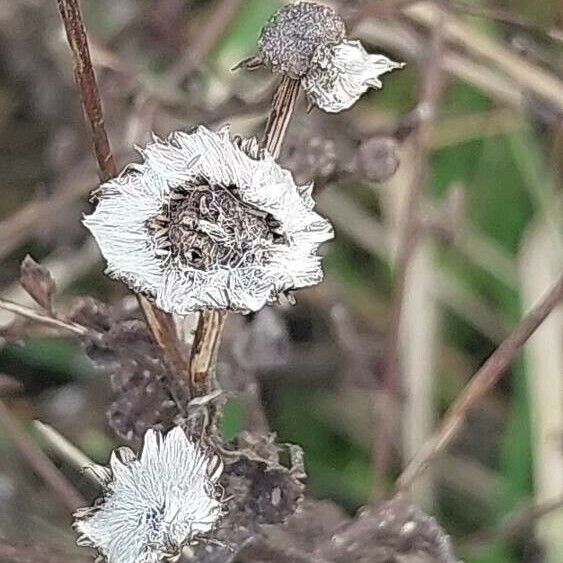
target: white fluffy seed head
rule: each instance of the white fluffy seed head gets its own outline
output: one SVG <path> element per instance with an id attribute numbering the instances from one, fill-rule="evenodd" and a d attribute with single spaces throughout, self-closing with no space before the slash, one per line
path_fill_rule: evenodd
<path id="1" fill-rule="evenodd" d="M 302 85 L 310 101 L 324 111 L 331 113 L 337 113 L 352 107 L 370 87 L 378 89 L 382 87 L 380 76 L 393 70 L 402 68 L 405 63 L 397 63 L 382 55 L 376 54 L 368 54 L 359 41 L 344 40 L 339 44 L 318 48 L 313 59 L 310 70 L 302 80 Z"/>
<path id="2" fill-rule="evenodd" d="M 175 131 L 165 140 L 156 138 L 141 151 L 143 163 L 130 165 L 117 177 L 103 184 L 97 194 L 99 200 L 95 211 L 83 220 L 96 239 L 107 262 L 107 274 L 123 281 L 133 289 L 154 299 L 159 308 L 180 315 L 203 309 L 228 309 L 242 312 L 255 311 L 276 301 L 286 292 L 318 283 L 322 280 L 321 258 L 318 253 L 320 244 L 333 237 L 331 224 L 313 211 L 312 185 L 297 186 L 290 172 L 280 167 L 269 154 L 259 148 L 255 139 L 231 139 L 227 127 L 215 132 L 201 126 L 191 132 Z"/>
<path id="3" fill-rule="evenodd" d="M 223 468 L 220 458 L 186 437 L 183 429 L 176 427 L 165 435 L 153 430 L 147 431 L 141 453 L 138 457 L 128 448 L 120 448 L 112 454 L 101 499 L 93 506 L 79 510 L 75 515 L 74 527 L 78 534 L 77 545 L 95 548 L 102 561 L 109 563 L 157 563 L 161 561 L 174 561 L 181 553 L 182 548 L 209 533 L 216 527 L 224 511 L 217 484 Z"/>
<path id="4" fill-rule="evenodd" d="M 368 54 L 360 42 L 347 39 L 344 22 L 332 8 L 312 2 L 301 2 L 286 5 L 279 9 L 263 28 L 258 43 L 258 55 L 242 62 L 240 66 L 251 69 L 264 64 L 275 71 L 300 80 L 310 102 L 326 112 L 335 113 L 348 109 L 358 101 L 368 88 L 381 88 L 382 84 L 379 78 L 382 74 L 404 67 L 404 63 L 396 63 L 381 54 Z"/>

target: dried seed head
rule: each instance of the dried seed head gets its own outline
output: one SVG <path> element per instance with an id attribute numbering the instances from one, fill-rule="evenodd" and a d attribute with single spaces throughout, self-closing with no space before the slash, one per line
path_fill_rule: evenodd
<path id="1" fill-rule="evenodd" d="M 259 49 L 258 56 L 247 59 L 238 65 L 252 69 L 264 64 L 273 70 L 300 80 L 311 104 L 331 113 L 340 112 L 352 106 L 369 87 L 382 88 L 379 76 L 394 69 L 402 68 L 403 64 L 394 62 L 382 55 L 369 55 L 359 41 L 347 40 L 344 22 L 332 8 L 311 2 L 301 2 L 282 7 L 269 21 L 264 27 L 258 43 Z"/>
<path id="2" fill-rule="evenodd" d="M 301 83 L 310 101 L 324 111 L 331 113 L 337 113 L 347 109 L 356 103 L 359 99 L 370 87 L 379 89 L 383 86 L 379 78 L 382 74 L 404 67 L 404 63 L 397 63 L 382 55 L 367 53 L 360 42 L 345 40 L 338 44 L 319 47 L 316 51 L 307 74 L 303 78 Z"/>
<path id="3" fill-rule="evenodd" d="M 374 182 L 384 182 L 390 179 L 395 173 L 400 165 L 399 148 L 399 143 L 393 137 L 385 136 L 376 136 L 363 141 L 358 148 L 355 165 L 356 171 L 365 178 Z"/>
<path id="4" fill-rule="evenodd" d="M 119 448 L 113 452 L 108 470 L 97 473 L 106 480 L 102 498 L 93 506 L 79 510 L 75 515 L 74 529 L 79 533 L 78 545 L 95 548 L 101 558 L 108 563 L 154 563 L 177 560 L 184 546 L 192 543 L 215 528 L 224 511 L 217 483 L 224 467 L 219 457 L 187 438 L 183 430 L 178 426 L 165 435 L 153 430 L 146 432 L 143 448 L 139 457 L 130 448 Z"/>
<path id="5" fill-rule="evenodd" d="M 302 2 L 295 4 L 286 5 L 276 12 L 262 30 L 258 45 L 262 62 L 273 69 L 297 79 L 305 75 L 308 71 L 315 52 L 319 46 L 327 46 L 342 41 L 346 34 L 344 22 L 332 8 L 311 2 Z"/>
<path id="6" fill-rule="evenodd" d="M 178 314 L 209 308 L 255 311 L 293 289 L 318 283 L 323 277 L 318 249 L 320 244 L 333 236 L 330 224 L 313 211 L 312 185 L 297 186 L 289 172 L 283 169 L 252 139 L 231 139 L 227 127 L 216 133 L 202 126 L 190 133 L 174 132 L 164 141 L 157 138 L 143 150 L 144 162 L 128 166 L 119 176 L 103 185 L 98 193 L 99 203 L 94 213 L 83 222 L 91 230 L 108 262 L 107 274 L 123 281 L 135 290 L 153 298 L 160 309 Z"/>

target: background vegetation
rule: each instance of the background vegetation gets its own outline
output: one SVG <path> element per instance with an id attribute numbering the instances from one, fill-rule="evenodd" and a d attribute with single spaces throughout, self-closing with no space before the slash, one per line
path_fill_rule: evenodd
<path id="1" fill-rule="evenodd" d="M 300 444 L 305 450 L 309 495 L 334 500 L 351 513 L 370 501 L 374 491 L 390 490 L 403 464 L 470 377 L 562 270 L 561 183 L 563 176 L 563 65 L 561 4 L 555 0 L 452 1 L 445 4 L 460 33 L 445 30 L 440 55 L 445 82 L 430 136 L 428 180 L 418 177 L 416 136 L 396 134 L 420 99 L 420 86 L 431 62 L 427 57 L 437 21 L 426 18 L 433 12 L 425 3 L 377 0 L 345 3 L 342 11 L 350 20 L 351 35 L 409 66 L 387 78 L 384 89 L 365 96 L 354 109 L 337 117 L 304 113 L 304 101 L 293 123 L 283 159 L 311 180 L 328 151 L 304 161 L 311 130 L 335 150 L 317 188 L 320 210 L 334 223 L 338 237 L 326 247 L 326 283 L 297 294 L 298 305 L 230 323 L 220 368 L 227 379 L 241 353 L 258 376 L 267 418 L 280 440 Z M 26 302 L 18 283 L 20 262 L 28 254 L 49 267 L 58 284 L 57 305 L 67 311 L 77 296 L 90 295 L 111 303 L 128 303 L 126 288 L 103 277 L 103 263 L 79 220 L 96 177 L 55 1 L 0 0 L 0 163 L 2 197 L 0 207 L 0 294 L 7 300 Z M 414 491 L 418 501 L 453 537 L 459 556 L 468 562 L 563 561 L 563 440 L 563 324 L 560 310 L 543 326 L 499 385 L 474 409 L 460 439 L 433 466 Z M 273 81 L 269 72 L 229 72 L 240 59 L 253 54 L 260 27 L 280 3 L 275 0 L 212 1 L 194 0 L 85 0 L 83 4 L 111 142 L 121 165 L 132 156 L 132 143 L 144 143 L 150 130 L 163 134 L 176 127 L 231 122 L 235 133 L 252 134 L 262 130 Z M 27 424 L 35 417 L 50 422 L 95 460 L 105 461 L 111 448 L 122 441 L 108 427 L 105 415 L 113 396 L 106 374 L 93 370 L 75 340 L 50 334 L 0 311 L 0 391 L 11 414 Z M 402 331 L 403 384 L 399 402 L 389 412 L 392 458 L 374 484 L 373 452 L 385 383 L 382 378 L 384 341 L 391 313 L 392 269 L 405 196 L 414 180 L 425 183 L 421 206 L 426 228 L 408 277 Z M 74 540 L 65 511 L 42 484 L 0 426 L 0 535 L 22 543 L 41 543 L 71 553 Z M 401 158 L 399 170 L 382 184 L 348 171 L 360 141 L 374 137 L 392 138 L 398 145 L 385 158 Z M 253 413 L 246 398 L 232 395 L 224 423 L 227 436 L 252 422 Z M 88 489 L 83 477 L 58 460 L 59 467 L 79 488 Z"/>

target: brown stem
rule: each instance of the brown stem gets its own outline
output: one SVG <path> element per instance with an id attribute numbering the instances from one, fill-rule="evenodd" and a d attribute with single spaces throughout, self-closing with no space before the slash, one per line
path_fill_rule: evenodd
<path id="1" fill-rule="evenodd" d="M 81 337 L 87 336 L 93 333 L 88 328 L 77 323 L 72 322 L 56 318 L 43 312 L 25 306 L 10 302 L 0 298 L 0 309 L 2 309 L 31 320 L 36 321 L 54 328 L 66 331 Z"/>
<path id="2" fill-rule="evenodd" d="M 116 175 L 117 169 L 111 150 L 105 126 L 99 93 L 91 61 L 86 31 L 81 14 L 78 0 L 58 0 L 58 5 L 65 27 L 68 42 L 74 57 L 74 75 L 80 94 L 82 105 L 90 127 L 95 154 L 98 164 L 100 178 L 103 182 Z"/>
<path id="3" fill-rule="evenodd" d="M 51 461 L 29 437 L 18 421 L 14 418 L 10 411 L 1 399 L 0 402 L 0 424 L 11 439 L 21 454 L 33 469 L 44 481 L 52 490 L 64 505 L 72 512 L 76 511 L 79 507 L 87 505 L 85 501 L 75 488 L 70 484 Z"/>
<path id="4" fill-rule="evenodd" d="M 414 140 L 416 151 L 413 178 L 407 196 L 405 215 L 402 224 L 402 230 L 394 274 L 394 283 L 389 324 L 384 351 L 383 382 L 383 400 L 378 410 L 374 450 L 374 459 L 375 481 L 374 489 L 376 501 L 383 491 L 383 486 L 391 458 L 393 439 L 391 435 L 391 423 L 400 392 L 400 328 L 410 265 L 418 244 L 421 233 L 419 218 L 419 209 L 427 182 L 432 123 L 442 88 L 440 57 L 443 43 L 441 28 L 437 25 L 427 56 L 428 63 L 425 67 L 420 100 L 417 110 L 420 120 L 416 130 Z"/>
<path id="5" fill-rule="evenodd" d="M 207 394 L 213 390 L 217 355 L 226 316 L 225 312 L 211 311 L 203 311 L 199 317 L 190 359 L 190 379 L 193 397 Z M 272 107 L 261 144 L 274 158 L 278 158 L 288 126 L 293 115 L 300 88 L 300 82 L 284 76 L 281 80 L 273 96 Z"/>
<path id="6" fill-rule="evenodd" d="M 279 156 L 284 139 L 290 122 L 293 115 L 300 88 L 300 82 L 284 75 L 273 96 L 272 108 L 269 116 L 265 132 L 261 144 L 275 159 Z"/>
<path id="7" fill-rule="evenodd" d="M 494 352 L 472 378 L 461 394 L 447 412 L 438 428 L 405 469 L 397 481 L 397 495 L 406 492 L 417 478 L 427 469 L 431 462 L 441 454 L 460 433 L 469 412 L 500 379 L 515 358 L 519 350 L 560 302 L 563 298 L 563 274 L 558 281 L 535 307 L 526 315 L 512 332 Z"/>
<path id="8" fill-rule="evenodd" d="M 102 182 L 116 175 L 117 169 L 111 150 L 105 126 L 99 93 L 91 61 L 85 27 L 81 14 L 78 0 L 58 0 L 58 6 L 65 26 L 68 42 L 72 52 L 74 61 L 74 72 L 84 112 L 91 129 L 94 149 Z M 188 362 L 182 345 L 177 336 L 172 315 L 159 310 L 143 296 L 136 295 L 154 340 L 160 351 L 164 362 L 175 377 L 181 381 L 188 378 Z"/>

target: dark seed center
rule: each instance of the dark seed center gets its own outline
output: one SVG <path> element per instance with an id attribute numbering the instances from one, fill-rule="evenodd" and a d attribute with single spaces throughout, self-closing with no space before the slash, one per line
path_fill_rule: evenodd
<path id="1" fill-rule="evenodd" d="M 159 214 L 147 222 L 147 229 L 155 241 L 158 254 L 163 257 L 179 261 L 183 265 L 206 271 L 222 267 L 238 268 L 264 263 L 267 259 L 267 248 L 273 243 L 283 242 L 283 237 L 275 233 L 279 226 L 272 217 L 238 200 L 236 188 L 205 185 L 183 187 L 175 191 L 169 203 L 163 206 Z"/>

